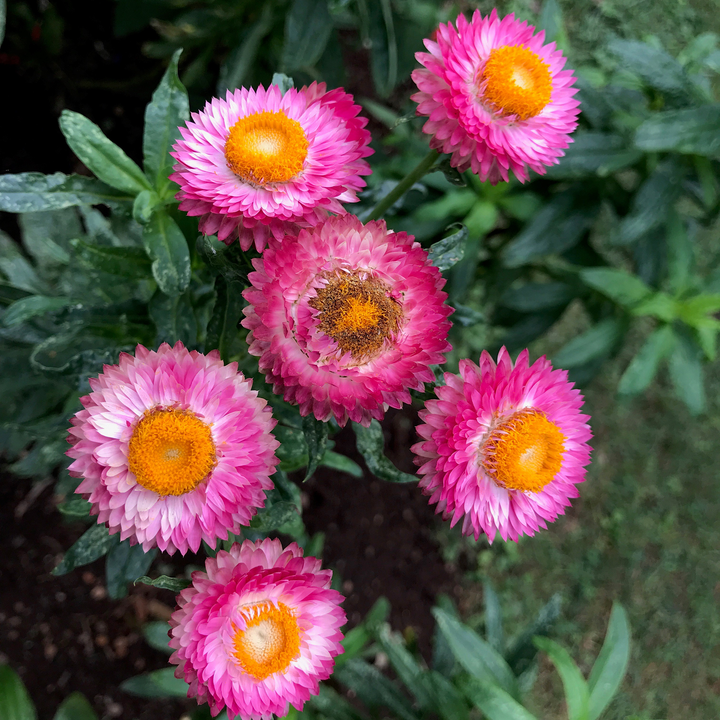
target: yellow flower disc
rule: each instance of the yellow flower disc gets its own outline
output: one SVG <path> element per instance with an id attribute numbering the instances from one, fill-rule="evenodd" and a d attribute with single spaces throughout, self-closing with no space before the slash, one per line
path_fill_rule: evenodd
<path id="1" fill-rule="evenodd" d="M 361 279 L 355 275 L 332 276 L 327 285 L 319 290 L 316 297 L 309 302 L 310 306 L 320 311 L 320 330 L 335 340 L 342 351 L 351 353 L 354 359 L 366 359 L 373 356 L 392 335 L 397 332 L 402 315 L 400 304 L 388 295 L 389 289 L 385 284 L 373 278 Z"/>
<path id="2" fill-rule="evenodd" d="M 554 478 L 561 468 L 564 449 L 565 436 L 555 424 L 548 420 L 543 412 L 529 408 L 517 412 L 494 429 L 482 448 L 482 463 L 489 476 L 501 487 L 529 492 L 539 492 Z"/>
<path id="3" fill-rule="evenodd" d="M 288 117 L 283 111 L 273 112 L 263 111 L 239 119 L 231 129 L 225 147 L 225 154 L 228 165 L 235 174 L 247 182 L 259 186 L 292 180 L 303 168 L 309 143 L 299 122 Z"/>
<path id="4" fill-rule="evenodd" d="M 129 443 L 128 466 L 140 485 L 162 496 L 172 495 L 179 496 L 194 490 L 202 480 L 208 476 L 216 464 L 216 452 L 210 427 L 191 412 L 173 409 L 155 409 L 146 413 L 136 426 Z"/>
<path id="5" fill-rule="evenodd" d="M 549 65 L 532 51 L 522 46 L 504 46 L 491 51 L 481 78 L 485 85 L 483 99 L 504 115 L 516 115 L 523 120 L 538 115 L 550 101 L 552 90 L 552 82 Z"/>
<path id="6" fill-rule="evenodd" d="M 300 646 L 300 631 L 292 611 L 282 603 L 273 604 L 269 602 L 262 602 L 239 610 L 246 617 L 246 630 L 236 630 L 233 640 L 234 656 L 243 670 L 258 681 L 262 681 L 273 673 L 286 671 L 291 661 L 298 657 Z"/>

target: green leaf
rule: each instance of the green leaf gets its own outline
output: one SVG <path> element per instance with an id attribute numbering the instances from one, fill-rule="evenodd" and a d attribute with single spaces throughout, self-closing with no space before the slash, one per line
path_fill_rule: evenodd
<path id="1" fill-rule="evenodd" d="M 190 257 L 187 242 L 182 232 L 173 219 L 163 210 L 158 210 L 143 229 L 143 242 L 148 255 L 152 262 L 152 269 L 153 275 L 161 291 L 168 296 L 176 296 L 183 292 L 188 286 L 190 279 Z"/>
<path id="2" fill-rule="evenodd" d="M 23 213 L 18 216 L 18 220 L 22 233 L 22 243 L 39 267 L 55 269 L 59 266 L 67 265 L 70 260 L 69 241 L 83 233 L 77 208 L 64 208 L 55 210 L 40 212 Z"/>
<path id="3" fill-rule="evenodd" d="M 220 274 L 215 280 L 216 301 L 207 326 L 205 347 L 207 351 L 211 349 L 218 349 L 224 362 L 228 362 L 233 344 L 238 342 L 241 338 L 238 332 L 238 326 L 242 313 L 244 302 L 242 295 L 242 286 L 234 282 L 229 282 Z"/>
<path id="4" fill-rule="evenodd" d="M 7 10 L 6 5 L 6 0 L 0 0 L 0 44 L 1 46 L 5 36 L 6 20 L 6 14 Z"/>
<path id="5" fill-rule="evenodd" d="M 635 136 L 635 144 L 639 149 L 650 152 L 665 151 L 674 151 L 685 154 L 696 154 L 709 157 L 717 157 L 720 153 L 720 125 L 717 120 L 720 113 L 720 104 L 714 104 L 677 110 L 672 110 L 656 113 L 637 128 Z"/>
<path id="6" fill-rule="evenodd" d="M 504 652 L 504 635 L 502 623 L 502 612 L 499 599 L 490 581 L 486 580 L 483 584 L 483 593 L 485 612 L 485 628 L 487 640 L 494 649 L 499 653 Z"/>
<path id="7" fill-rule="evenodd" d="M 263 533 L 267 533 L 277 529 L 286 523 L 297 517 L 298 511 L 296 503 L 287 501 L 280 501 L 272 504 L 260 510 L 252 519 L 250 523 L 250 527 Z"/>
<path id="8" fill-rule="evenodd" d="M 52 571 L 52 575 L 62 575 L 68 573 L 77 567 L 90 563 L 106 554 L 116 539 L 109 535 L 106 526 L 96 524 L 91 527 L 67 550 L 62 560 Z"/>
<path id="9" fill-rule="evenodd" d="M 119 599 L 127 596 L 127 583 L 133 583 L 147 572 L 157 552 L 155 548 L 145 553 L 141 544 L 131 545 L 129 540 L 125 540 L 111 548 L 106 559 L 106 583 L 109 597 L 113 599 Z"/>
<path id="10" fill-rule="evenodd" d="M 276 450 L 276 454 L 280 461 L 280 468 L 286 472 L 292 472 L 308 465 L 308 450 L 304 432 L 300 429 L 278 424 L 275 428 L 273 432 L 276 438 L 280 443 L 280 447 Z"/>
<path id="11" fill-rule="evenodd" d="M 343 664 L 353 657 L 358 656 L 371 640 L 370 635 L 365 627 L 360 625 L 353 628 L 346 633 L 341 643 L 344 649 L 344 653 L 336 658 L 335 667 Z"/>
<path id="12" fill-rule="evenodd" d="M 699 414 L 705 410 L 706 403 L 703 366 L 698 347 L 682 334 L 669 359 L 669 372 L 677 396 L 683 400 L 692 414 Z"/>
<path id="13" fill-rule="evenodd" d="M 658 291 L 632 309 L 633 314 L 639 316 L 649 315 L 657 318 L 665 322 L 671 322 L 677 317 L 680 305 L 676 300 L 665 293 Z"/>
<path id="14" fill-rule="evenodd" d="M 630 211 L 620 222 L 613 242 L 618 245 L 628 245 L 637 241 L 643 236 L 664 223 L 669 213 L 680 194 L 684 173 L 682 169 L 676 162 L 670 161 L 661 164 L 642 184 L 633 199 Z"/>
<path id="15" fill-rule="evenodd" d="M 567 651 L 557 643 L 547 638 L 538 636 L 534 638 L 535 645 L 549 656 L 561 677 L 563 683 L 568 710 L 568 720 L 588 720 L 589 702 L 589 687 L 581 672 Z"/>
<path id="16" fill-rule="evenodd" d="M 182 50 L 178 49 L 173 55 L 162 79 L 145 111 L 145 118 L 143 142 L 144 170 L 161 199 L 173 195 L 172 184 L 167 178 L 175 161 L 169 154 L 175 141 L 180 137 L 179 126 L 184 125 L 189 118 L 189 105 L 187 92 L 178 76 L 178 61 Z"/>
<path id="17" fill-rule="evenodd" d="M 659 367 L 660 362 L 671 353 L 676 341 L 675 334 L 669 324 L 655 330 L 649 337 L 643 346 L 631 362 L 622 376 L 618 388 L 618 393 L 626 395 L 632 395 L 640 393 L 647 388 L 655 376 Z"/>
<path id="18" fill-rule="evenodd" d="M 11 326 L 20 324 L 33 317 L 50 312 L 56 311 L 68 306 L 72 302 L 69 298 L 59 297 L 31 296 L 16 301 L 8 307 L 2 318 L 2 324 L 6 326 Z"/>
<path id="19" fill-rule="evenodd" d="M 142 628 L 143 635 L 147 643 L 153 648 L 169 655 L 174 651 L 169 646 L 169 634 L 170 626 L 167 621 L 153 621 L 145 624 Z"/>
<path id="20" fill-rule="evenodd" d="M 645 284 L 641 279 L 622 270 L 606 267 L 594 267 L 581 270 L 579 274 L 580 278 L 588 285 L 624 307 L 631 308 L 649 297 L 652 293 L 652 289 Z"/>
<path id="21" fill-rule="evenodd" d="M 331 450 L 327 450 L 320 461 L 319 465 L 346 473 L 354 477 L 359 478 L 363 478 L 363 470 L 355 461 L 344 455 L 335 452 Z"/>
<path id="22" fill-rule="evenodd" d="M 69 241 L 82 263 L 94 269 L 111 274 L 131 279 L 144 279 L 152 277 L 151 262 L 146 252 L 142 248 L 126 247 L 110 247 L 92 244 L 77 238 Z"/>
<path id="23" fill-rule="evenodd" d="M 424 680 L 433 696 L 437 712 L 443 720 L 467 720 L 469 713 L 468 705 L 456 687 L 441 674 L 433 670 L 424 673 Z"/>
<path id="24" fill-rule="evenodd" d="M 679 294 L 685 291 L 688 287 L 694 263 L 694 249 L 682 216 L 673 209 L 669 215 L 666 230 L 668 282 L 672 294 Z"/>
<path id="25" fill-rule="evenodd" d="M 328 440 L 328 424 L 317 420 L 313 415 L 309 415 L 303 418 L 302 427 L 308 451 L 308 465 L 306 475 L 303 481 L 307 481 L 315 472 L 319 463 L 323 457 L 326 451 Z"/>
<path id="26" fill-rule="evenodd" d="M 378 642 L 386 654 L 399 679 L 416 699 L 421 709 L 426 710 L 434 709 L 435 705 L 434 699 L 426 683 L 426 677 L 424 671 L 399 638 L 391 632 L 388 625 L 384 624 L 379 630 L 377 637 Z"/>
<path id="27" fill-rule="evenodd" d="M 433 608 L 432 612 L 438 624 L 440 630 L 448 642 L 455 657 L 473 678 L 498 685 L 513 697 L 519 697 L 519 690 L 516 679 L 512 671 L 501 655 L 487 642 L 482 639 L 471 629 L 449 614 L 439 608 Z"/>
<path id="28" fill-rule="evenodd" d="M 7 665 L 0 665 L 0 719 L 5 720 L 36 720 L 37 716 L 35 708 L 19 676 Z"/>
<path id="29" fill-rule="evenodd" d="M 161 589 L 170 590 L 175 594 L 179 594 L 184 589 L 190 586 L 192 583 L 189 579 L 171 577 L 164 575 L 162 575 L 156 578 L 151 578 L 147 576 L 142 576 L 135 580 L 134 584 L 140 583 Z"/>
<path id="30" fill-rule="evenodd" d="M 283 73 L 274 73 L 272 77 L 271 85 L 277 85 L 284 96 L 290 88 L 294 88 L 294 81 L 292 77 L 290 77 Z"/>
<path id="31" fill-rule="evenodd" d="M 596 358 L 609 355 L 623 336 L 626 328 L 625 323 L 615 318 L 610 318 L 600 322 L 566 344 L 553 358 L 553 366 L 567 369 L 580 366 Z"/>
<path id="32" fill-rule="evenodd" d="M 97 720 L 97 716 L 89 702 L 81 692 L 74 692 L 63 701 L 58 709 L 53 720 Z"/>
<path id="33" fill-rule="evenodd" d="M 555 197 L 533 217 L 523 229 L 502 251 L 503 264 L 508 267 L 518 267 L 545 255 L 564 252 L 578 243 L 584 234 L 590 227 L 599 209 L 599 205 L 584 206 L 579 205 L 576 193 L 572 191 L 565 191 Z"/>
<path id="34" fill-rule="evenodd" d="M 122 690 L 132 695 L 147 698 L 155 698 L 186 697 L 189 687 L 185 681 L 174 676 L 175 668 L 169 667 L 127 679 L 119 685 Z"/>
<path id="35" fill-rule="evenodd" d="M 380 627 L 386 622 L 389 616 L 391 608 L 389 601 L 384 596 L 380 596 L 376 601 L 364 619 L 362 623 L 372 635 L 376 635 L 379 631 Z"/>
<path id="36" fill-rule="evenodd" d="M 416 476 L 401 471 L 384 455 L 384 437 L 382 429 L 378 421 L 373 419 L 368 429 L 357 423 L 353 423 L 353 429 L 356 436 L 357 448 L 363 457 L 370 471 L 379 478 L 391 482 L 403 483 L 419 481 Z"/>
<path id="37" fill-rule="evenodd" d="M 85 204 L 103 204 L 115 206 L 133 201 L 134 193 L 121 192 L 94 178 L 76 175 L 67 176 L 61 173 L 47 175 L 31 172 L 27 173 L 0 175 L 0 210 L 9 212 L 22 213 L 45 211 L 58 209 Z"/>
<path id="38" fill-rule="evenodd" d="M 628 620 L 625 610 L 619 603 L 614 603 L 605 639 L 599 655 L 595 662 L 588 679 L 588 686 L 590 694 L 588 719 L 594 720 L 601 715 L 616 693 L 626 673 L 630 652 L 630 629 Z"/>
<path id="39" fill-rule="evenodd" d="M 15 243 L 7 236 L 0 232 L 0 269 L 7 279 L 7 283 L 13 287 L 35 294 L 42 295 L 47 294 L 48 288 L 45 282 L 39 278 L 33 266 L 19 251 Z"/>
<path id="40" fill-rule="evenodd" d="M 381 97 L 387 97 L 395 86 L 398 78 L 398 58 L 394 19 L 390 0 L 377 0 L 367 4 L 368 16 L 367 16 L 369 35 L 371 46 L 370 58 L 373 81 L 378 93 Z"/>
<path id="41" fill-rule="evenodd" d="M 510 289 L 501 296 L 499 304 L 505 307 L 522 312 L 535 312 L 546 309 L 564 306 L 578 294 L 572 286 L 562 282 L 550 282 L 548 283 L 527 283 L 516 289 Z"/>
<path id="42" fill-rule="evenodd" d="M 538 720 L 529 712 L 515 699 L 499 686 L 490 681 L 472 678 L 462 683 L 462 688 L 466 696 L 484 715 L 487 720 Z"/>
<path id="43" fill-rule="evenodd" d="M 144 225 L 148 223 L 156 209 L 160 203 L 160 199 L 157 193 L 152 190 L 142 190 L 135 198 L 133 205 L 132 215 L 134 220 L 139 224 Z"/>
<path id="44" fill-rule="evenodd" d="M 408 701 L 397 686 L 389 680 L 375 667 L 359 659 L 351 659 L 335 670 L 333 677 L 345 686 L 354 690 L 360 700 L 371 708 L 381 706 L 386 707 L 403 720 L 418 720 Z"/>
<path id="45" fill-rule="evenodd" d="M 678 304 L 678 315 L 682 321 L 691 326 L 696 327 L 705 323 L 709 315 L 715 315 L 720 309 L 720 294 L 701 294 Z"/>
<path id="46" fill-rule="evenodd" d="M 69 110 L 63 110 L 60 119 L 60 128 L 69 146 L 80 160 L 102 181 L 110 186 L 134 195 L 145 189 L 152 189 L 147 179 L 137 165 L 126 155 L 124 151 L 109 140 L 98 126 L 80 114 Z"/>
<path id="47" fill-rule="evenodd" d="M 574 134 L 572 143 L 566 150 L 558 165 L 550 166 L 547 170 L 545 177 L 557 180 L 562 179 L 577 179 L 595 176 L 606 177 L 611 174 L 638 161 L 642 156 L 642 152 L 636 148 L 627 146 L 627 142 L 621 135 L 587 131 Z"/>
<path id="48" fill-rule="evenodd" d="M 290 72 L 311 67 L 317 62 L 322 54 L 329 39 L 333 26 L 333 22 L 327 6 L 327 0 L 294 0 L 286 18 L 284 43 L 282 61 L 283 69 Z"/>
<path id="49" fill-rule="evenodd" d="M 608 50 L 619 58 L 623 66 L 630 71 L 640 76 L 648 85 L 673 96 L 686 97 L 688 88 L 691 84 L 689 79 L 679 62 L 664 50 L 639 41 L 614 38 L 608 45 Z"/>
<path id="50" fill-rule="evenodd" d="M 157 344 L 167 342 L 172 345 L 179 340 L 187 347 L 193 348 L 197 342 L 197 324 L 190 299 L 184 294 L 171 297 L 158 291 L 151 298 L 148 308 L 150 316 L 157 328 Z"/>
<path id="51" fill-rule="evenodd" d="M 557 0 L 544 0 L 538 19 L 537 28 L 545 31 L 545 43 L 555 42 L 559 47 L 563 47 L 563 40 L 566 40 L 562 11 Z"/>
<path id="52" fill-rule="evenodd" d="M 82 497 L 73 495 L 58 505 L 58 511 L 67 517 L 76 518 L 88 518 L 90 515 L 90 510 L 92 506 L 89 502 Z"/>
<path id="53" fill-rule="evenodd" d="M 272 14 L 273 6 L 270 2 L 263 6 L 259 19 L 248 28 L 244 30 L 241 40 L 230 54 L 221 67 L 216 96 L 224 97 L 227 90 L 233 90 L 242 87 L 255 61 L 262 41 L 268 34 L 272 28 Z"/>
<path id="54" fill-rule="evenodd" d="M 454 224 L 449 228 L 456 228 L 455 232 L 434 243 L 428 250 L 428 257 L 431 263 L 434 265 L 442 272 L 452 267 L 464 258 L 466 242 L 468 237 L 468 230 L 464 225 L 458 224 Z"/>

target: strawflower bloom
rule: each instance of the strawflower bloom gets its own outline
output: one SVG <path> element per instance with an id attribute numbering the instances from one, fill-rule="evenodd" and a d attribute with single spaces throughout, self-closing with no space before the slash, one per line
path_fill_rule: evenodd
<path id="1" fill-rule="evenodd" d="M 424 382 L 435 380 L 430 365 L 445 362 L 443 353 L 450 349 L 447 337 L 451 308 L 445 305 L 444 281 L 438 269 L 429 262 L 427 252 L 406 233 L 389 231 L 382 220 L 363 225 L 355 216 L 332 217 L 312 230 L 303 230 L 297 239 L 271 243 L 261 259 L 253 260 L 256 271 L 248 275 L 252 286 L 243 292 L 248 303 L 242 323 L 248 330 L 249 353 L 259 356 L 259 366 L 276 394 L 282 394 L 287 402 L 298 404 L 302 415 L 312 414 L 323 422 L 333 415 L 342 426 L 349 419 L 367 426 L 372 418 L 381 419 L 388 408 L 410 402 L 409 389 L 424 389 Z"/>
<path id="2" fill-rule="evenodd" d="M 279 539 L 234 544 L 229 552 L 222 551 L 206 561 L 206 570 L 192 573 L 192 586 L 182 591 L 177 599 L 178 607 L 171 617 L 170 646 L 176 650 L 169 661 L 177 666 L 175 675 L 189 683 L 188 697 L 196 697 L 200 704 L 208 702 L 213 716 L 226 707 L 230 718 L 246 720 L 271 720 L 273 714 L 284 718 L 291 704 L 299 711 L 311 695 L 317 695 L 319 682 L 331 676 L 335 656 L 343 652 L 341 628 L 347 620 L 341 608 L 342 594 L 330 588 L 332 571 L 321 569 L 321 562 L 314 557 L 303 558 L 302 550 L 294 542 L 284 551 Z"/>
<path id="3" fill-rule="evenodd" d="M 234 363 L 224 365 L 216 350 L 206 355 L 190 352 L 179 342 L 173 347 L 163 343 L 156 353 L 138 345 L 134 357 L 122 352 L 118 365 L 105 366 L 99 377 L 90 379 L 91 393 L 81 399 L 84 408 L 73 417 L 68 439 L 72 446 L 67 453 L 75 461 L 68 467 L 71 475 L 83 478 L 76 491 L 93 503 L 91 512 L 124 540 L 141 544 L 146 551 L 155 546 L 167 553 L 197 551 L 202 540 L 214 547 L 216 538 L 227 539 L 229 531 L 237 533 L 264 504 L 265 492 L 274 486 L 270 478 L 278 461 L 273 452 L 279 446 L 271 432 L 275 422 L 265 401 L 260 399 Z"/>
<path id="4" fill-rule="evenodd" d="M 171 154 L 178 161 L 170 178 L 180 185 L 180 209 L 192 216 L 200 216 L 199 229 L 205 235 L 214 235 L 230 245 L 237 237 L 244 251 L 253 245 L 261 252 L 270 236 L 296 235 L 301 227 L 313 226 L 330 213 L 344 214 L 342 203 L 357 202 L 357 192 L 366 185 L 361 176 L 370 174 L 369 164 L 363 159 L 371 154 L 369 132 L 363 129 L 368 120 L 357 116 L 360 108 L 349 94 L 340 89 L 327 92 L 325 84 L 312 83 L 309 87 L 291 88 L 284 95 L 278 86 L 228 91 L 225 100 L 214 98 L 180 130 L 182 137 L 174 146 Z"/>
<path id="5" fill-rule="evenodd" d="M 429 53 L 417 53 L 416 58 L 425 67 L 414 70 L 411 76 L 420 90 L 412 98 L 418 103 L 417 114 L 429 117 L 422 130 L 432 136 L 430 146 L 451 155 L 451 165 L 461 171 L 471 168 L 484 181 L 508 181 L 510 170 L 523 182 L 528 179 L 528 168 L 543 175 L 546 166 L 556 164 L 571 141 L 570 135 L 577 126 L 579 103 L 575 98 L 574 76 L 571 70 L 563 70 L 565 59 L 554 43 L 544 44 L 544 31 L 534 33 L 536 28 L 518 20 L 511 14 L 500 20 L 495 10 L 485 19 L 476 9 L 470 22 L 461 14 L 457 19 L 457 26 L 440 24 L 435 40 L 424 40 Z"/>
<path id="6" fill-rule="evenodd" d="M 469 360 L 460 361 L 460 374 L 445 373 L 445 386 L 436 387 L 437 400 L 429 400 L 419 416 L 423 422 L 417 429 L 422 441 L 413 446 L 422 489 L 453 526 L 462 519 L 462 533 L 478 539 L 483 532 L 492 543 L 497 531 L 504 540 L 532 534 L 557 518 L 578 494 L 576 485 L 584 480 L 590 457 L 588 416 L 580 413 L 584 398 L 567 378 L 567 371 L 554 370 L 545 356 L 529 366 L 527 349 L 520 354 L 514 367 L 507 352 L 503 347 L 496 364 L 486 351 L 481 355 L 479 366 Z"/>

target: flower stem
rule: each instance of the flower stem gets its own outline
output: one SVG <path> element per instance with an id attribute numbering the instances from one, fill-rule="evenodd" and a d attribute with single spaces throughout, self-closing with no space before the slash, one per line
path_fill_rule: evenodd
<path id="1" fill-rule="evenodd" d="M 367 218 L 367 220 L 376 220 L 382 217 L 389 208 L 411 188 L 419 180 L 426 175 L 435 163 L 440 154 L 437 150 L 431 150 L 420 162 L 420 163 L 403 178 L 393 190 L 380 200 Z"/>

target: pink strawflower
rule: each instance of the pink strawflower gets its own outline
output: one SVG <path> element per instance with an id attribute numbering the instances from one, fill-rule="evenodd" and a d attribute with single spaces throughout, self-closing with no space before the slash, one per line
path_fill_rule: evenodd
<path id="1" fill-rule="evenodd" d="M 291 88 L 284 95 L 277 85 L 228 91 L 225 101 L 215 97 L 180 130 L 183 139 L 177 141 L 171 154 L 178 161 L 170 178 L 180 185 L 180 209 L 192 216 L 200 216 L 200 231 L 206 235 L 216 234 L 220 240 L 229 244 L 238 237 L 243 251 L 253 245 L 261 252 L 270 236 L 281 240 L 285 235 L 297 235 L 300 228 L 313 226 L 330 213 L 344 214 L 342 203 L 357 202 L 357 192 L 366 185 L 361 176 L 370 174 L 369 164 L 363 159 L 371 154 L 369 132 L 363 129 L 368 120 L 357 115 L 361 107 L 354 104 L 353 97 L 340 88 L 327 92 L 325 84 L 312 83 L 309 87 Z"/>
<path id="2" fill-rule="evenodd" d="M 518 20 L 511 14 L 500 20 L 495 9 L 485 19 L 477 9 L 469 23 L 463 15 L 457 17 L 457 26 L 440 24 L 436 40 L 424 40 L 428 53 L 417 53 L 416 58 L 424 67 L 413 71 L 412 77 L 420 91 L 411 98 L 418 103 L 417 114 L 429 117 L 422 130 L 432 136 L 430 147 L 452 154 L 451 165 L 461 171 L 471 168 L 484 181 L 508 181 L 510 170 L 523 182 L 528 179 L 528 167 L 542 175 L 546 166 L 556 164 L 571 141 L 570 135 L 577 126 L 579 103 L 575 98 L 574 76 L 571 70 L 563 70 L 565 59 L 554 43 L 544 44 L 544 30 L 534 34 L 536 28 Z"/>
<path id="3" fill-rule="evenodd" d="M 343 599 L 340 593 L 330 588 L 332 571 L 321 569 L 321 562 L 313 557 L 303 558 L 303 551 L 293 542 L 284 551 L 278 539 L 253 542 L 247 540 L 206 560 L 206 572 L 197 571 L 192 574 L 193 584 L 178 595 L 178 607 L 171 617 L 170 646 L 176 649 L 169 661 L 178 666 L 174 674 L 189 683 L 188 697 L 197 697 L 198 703 L 208 703 L 213 717 L 226 707 L 230 718 L 245 720 L 272 720 L 272 716 L 285 717 L 291 704 L 299 711 L 311 695 L 317 695 L 319 682 L 331 676 L 336 655 L 343 653 L 341 628 L 347 619 L 339 606 Z"/>
<path id="4" fill-rule="evenodd" d="M 253 261 L 256 271 L 248 275 L 252 286 L 243 292 L 248 303 L 242 323 L 248 330 L 249 353 L 259 356 L 259 366 L 276 394 L 282 394 L 287 402 L 298 404 L 302 415 L 312 414 L 323 422 L 333 414 L 341 426 L 349 419 L 367 426 L 372 418 L 381 419 L 388 408 L 410 402 L 409 388 L 423 390 L 424 383 L 435 379 L 430 365 L 444 362 L 443 353 L 450 349 L 447 337 L 451 308 L 445 305 L 444 281 L 438 269 L 429 262 L 427 252 L 406 233 L 388 231 L 383 220 L 363 225 L 355 216 L 333 217 L 310 231 L 303 230 L 297 239 L 271 243 L 261 259 Z"/>
<path id="5" fill-rule="evenodd" d="M 270 477 L 278 461 L 273 453 L 279 444 L 270 432 L 275 424 L 267 404 L 251 388 L 252 381 L 237 372 L 237 363 L 224 365 L 216 350 L 206 355 L 190 352 L 179 342 L 173 347 L 163 343 L 156 353 L 138 345 L 134 357 L 121 352 L 118 365 L 105 366 L 102 373 L 89 381 L 92 392 L 80 400 L 85 408 L 72 417 L 68 440 L 72 446 L 66 454 L 75 460 L 69 467 L 70 475 L 84 478 L 76 490 L 92 503 L 92 513 L 114 533 L 120 532 L 121 539 L 141 544 L 146 551 L 155 546 L 167 553 L 197 551 L 203 540 L 214 547 L 216 538 L 225 539 L 250 521 L 257 509 L 264 507 L 265 491 L 274 487 Z"/>
<path id="6" fill-rule="evenodd" d="M 496 364 L 487 352 L 482 353 L 479 366 L 469 360 L 460 361 L 460 375 L 445 373 L 445 385 L 436 388 L 437 400 L 429 400 L 419 416 L 424 423 L 417 428 L 422 441 L 413 446 L 423 490 L 453 527 L 462 517 L 462 532 L 478 539 L 483 532 L 492 543 L 497 531 L 504 540 L 532 534 L 557 518 L 578 494 L 576 485 L 584 480 L 590 457 L 588 416 L 580 413 L 584 397 L 567 379 L 567 372 L 554 369 L 544 356 L 529 367 L 527 349 L 520 354 L 514 367 L 507 352 L 503 347 Z"/>

